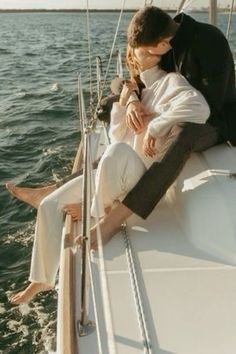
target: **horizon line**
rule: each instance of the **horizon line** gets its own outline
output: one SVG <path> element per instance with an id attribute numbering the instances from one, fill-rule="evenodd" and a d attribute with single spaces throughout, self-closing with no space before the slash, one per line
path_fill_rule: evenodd
<path id="1" fill-rule="evenodd" d="M 19 12 L 26 11 L 33 12 L 42 11 L 46 11 L 51 12 L 56 11 L 60 12 L 61 11 L 67 11 L 86 12 L 87 10 L 88 9 L 70 8 L 72 9 L 66 8 L 9 8 L 11 9 L 0 8 L 1 13 L 2 12 L 10 12 L 15 11 Z M 120 11 L 120 9 L 116 8 L 93 8 L 88 11 L 102 12 L 105 11 Z M 190 10 L 195 11 L 206 11 L 210 8 L 208 7 L 202 7 L 198 8 L 193 8 Z M 124 12 L 136 11 L 140 9 L 139 7 L 135 8 L 130 8 L 124 9 Z M 176 8 L 171 7 L 167 7 L 162 9 L 165 11 L 176 11 Z M 228 10 L 228 8 L 227 7 L 223 7 L 218 10 Z"/>

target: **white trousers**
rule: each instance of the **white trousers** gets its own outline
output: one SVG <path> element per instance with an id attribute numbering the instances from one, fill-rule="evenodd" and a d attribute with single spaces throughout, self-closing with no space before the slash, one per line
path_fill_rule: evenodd
<path id="1" fill-rule="evenodd" d="M 82 175 L 65 184 L 45 198 L 44 198 L 39 207 L 36 225 L 35 236 L 32 255 L 30 276 L 29 279 L 32 282 L 39 282 L 48 284 L 54 287 L 59 264 L 62 238 L 63 218 L 63 208 L 68 204 L 77 203 L 81 203 L 82 187 Z M 103 216 L 105 208 L 112 205 L 115 200 L 123 199 L 139 180 L 146 170 L 145 166 L 141 159 L 131 147 L 124 143 L 115 143 L 108 147 L 99 163 L 96 173 L 95 184 L 95 195 L 98 201 L 98 209 L 97 211 L 94 197 L 91 210 L 93 215 Z"/>

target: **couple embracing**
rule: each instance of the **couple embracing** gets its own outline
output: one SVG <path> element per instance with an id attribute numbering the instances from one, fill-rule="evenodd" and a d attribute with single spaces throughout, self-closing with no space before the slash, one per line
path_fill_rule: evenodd
<path id="1" fill-rule="evenodd" d="M 111 113 L 110 135 L 112 143 L 107 149 L 99 162 L 95 172 L 96 184 L 95 194 L 99 200 L 98 212 L 92 203 L 92 215 L 99 214 L 102 238 L 105 243 L 116 233 L 123 221 L 134 213 L 146 219 L 178 175 L 192 152 L 201 151 L 226 141 L 236 144 L 236 101 L 234 63 L 228 43 L 223 34 L 214 26 L 198 22 L 183 13 L 173 19 L 165 12 L 153 6 L 142 9 L 135 14 L 129 25 L 127 37 L 127 63 L 131 79 L 125 82 L 118 102 L 114 103 Z M 45 187 L 41 190 L 33 190 L 7 185 L 12 194 L 38 208 L 38 213 L 29 280 L 30 284 L 26 289 L 12 296 L 10 300 L 15 305 L 29 300 L 37 293 L 54 287 L 59 264 L 61 244 L 61 234 L 64 210 L 75 219 L 80 218 L 80 206 L 82 190 L 82 179 L 80 175 L 59 187 L 53 186 Z M 97 245 L 95 227 L 91 231 L 91 247 L 96 249 Z M 112 207 L 117 200 L 121 202 Z M 79 235 L 76 240 L 80 242 Z"/>

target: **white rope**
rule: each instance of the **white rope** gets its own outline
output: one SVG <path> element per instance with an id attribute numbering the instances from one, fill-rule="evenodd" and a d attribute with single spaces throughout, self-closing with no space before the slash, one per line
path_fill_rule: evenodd
<path id="1" fill-rule="evenodd" d="M 127 234 L 126 225 L 127 224 L 123 224 L 122 227 L 122 232 L 124 239 L 126 250 L 127 259 L 129 270 L 131 282 L 136 308 L 138 320 L 144 348 L 144 354 L 152 354 L 152 352 L 151 343 L 147 326 L 147 322 L 145 318 L 144 308 L 143 306 L 141 293 L 138 280 L 137 275 L 134 258 L 131 245 L 130 240 Z"/>
<path id="2" fill-rule="evenodd" d="M 103 94 L 103 93 L 106 83 L 108 75 L 111 62 L 111 61 L 113 54 L 116 41 L 122 17 L 125 5 L 126 0 L 123 0 L 122 3 L 120 14 L 119 16 L 117 25 L 114 37 L 108 62 L 104 78 L 104 80 L 101 91 L 101 98 Z"/>
<path id="3" fill-rule="evenodd" d="M 231 8 L 230 10 L 228 23 L 227 27 L 226 38 L 229 39 L 230 29 L 232 20 L 232 16 L 234 8 L 234 0 L 232 0 L 231 3 Z"/>

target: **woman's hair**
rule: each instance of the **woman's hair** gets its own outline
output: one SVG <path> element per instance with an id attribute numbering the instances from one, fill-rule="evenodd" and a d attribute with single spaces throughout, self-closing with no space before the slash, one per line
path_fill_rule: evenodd
<path id="1" fill-rule="evenodd" d="M 128 44 L 127 43 L 126 54 L 126 65 L 129 72 L 131 81 L 135 81 L 137 84 L 139 88 L 139 89 L 136 93 L 140 100 L 140 98 L 141 92 L 144 87 L 144 85 L 140 79 L 138 62 L 136 58 L 135 59 L 134 49 Z"/>
<path id="2" fill-rule="evenodd" d="M 126 65 L 130 75 L 131 80 L 135 80 L 139 75 L 139 72 L 138 63 L 135 57 L 134 53 L 134 49 L 130 47 L 130 46 L 128 43 L 126 50 Z"/>
<path id="3" fill-rule="evenodd" d="M 128 27 L 127 37 L 128 43 L 131 48 L 135 48 L 141 45 L 151 45 L 156 44 L 163 39 L 170 37 L 175 35 L 176 31 L 176 24 L 174 20 L 165 12 L 159 8 L 152 6 L 141 9 L 137 12 L 132 19 Z"/>

